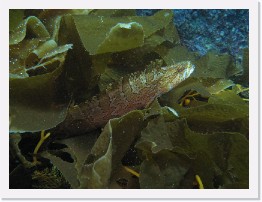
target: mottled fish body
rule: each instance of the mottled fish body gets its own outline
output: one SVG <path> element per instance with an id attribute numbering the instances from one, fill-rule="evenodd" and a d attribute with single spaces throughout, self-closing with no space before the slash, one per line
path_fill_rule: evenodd
<path id="1" fill-rule="evenodd" d="M 111 89 L 106 90 L 106 93 L 102 93 L 83 103 L 70 107 L 66 118 L 58 127 L 63 134 L 70 135 L 79 135 L 103 126 L 107 123 L 109 119 L 119 117 L 130 111 L 137 109 L 142 109 L 149 105 L 155 98 L 169 91 L 175 87 L 180 83 L 189 77 L 194 70 L 194 65 L 189 61 L 184 61 L 170 66 L 153 68 L 150 70 L 134 73 L 127 77 L 120 80 L 118 84 Z"/>

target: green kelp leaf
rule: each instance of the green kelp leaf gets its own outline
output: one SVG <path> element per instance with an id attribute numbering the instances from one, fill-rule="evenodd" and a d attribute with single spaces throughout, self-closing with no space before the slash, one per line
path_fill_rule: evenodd
<path id="1" fill-rule="evenodd" d="M 246 138 L 240 134 L 235 133 L 230 136 L 230 140 L 232 143 L 231 150 L 228 159 L 228 172 L 232 183 L 239 182 L 245 182 L 247 185 L 249 181 L 249 144 Z"/>
<path id="2" fill-rule="evenodd" d="M 111 119 L 104 128 L 101 134 L 92 149 L 91 153 L 86 160 L 81 173 L 79 177 L 80 181 L 80 188 L 105 188 L 109 186 L 110 182 L 111 175 L 121 166 L 121 160 L 132 143 L 139 135 L 141 129 L 144 125 L 143 117 L 143 113 L 140 111 L 133 111 L 119 118 Z"/>
<path id="3" fill-rule="evenodd" d="M 153 16 L 145 17 L 138 16 L 122 17 L 116 17 L 94 16 L 90 15 L 82 16 L 78 15 L 68 16 L 65 17 L 66 24 L 74 24 L 75 28 L 76 29 L 83 44 L 86 50 L 92 55 L 99 53 L 114 52 L 132 49 L 132 48 L 139 47 L 143 45 L 144 39 L 148 37 L 157 31 L 163 28 L 171 22 L 173 14 L 171 10 L 169 11 L 164 10 L 157 13 Z M 69 28 L 73 30 L 73 27 Z"/>
<path id="4" fill-rule="evenodd" d="M 163 150 L 154 155 L 153 154 L 153 158 L 158 165 L 161 171 L 162 176 L 164 177 L 164 181 L 165 183 L 163 188 L 179 188 L 181 182 L 184 177 L 190 166 L 190 164 L 189 160 L 186 156 L 177 154 L 166 150 Z M 141 171 L 141 175 L 142 177 L 142 173 Z"/>
<path id="5" fill-rule="evenodd" d="M 192 119 L 206 121 L 210 120 L 211 121 L 221 122 L 233 119 L 242 118 L 246 117 L 248 114 L 247 112 L 248 108 L 244 106 L 243 106 L 237 110 L 234 108 L 228 105 L 218 104 L 207 104 L 205 105 L 199 106 L 194 108 L 184 109 L 186 110 L 181 112 L 181 116 L 183 116 L 187 118 L 188 119 Z"/>
<path id="6" fill-rule="evenodd" d="M 191 52 L 189 52 L 187 48 L 179 45 L 172 48 L 171 49 L 166 47 L 162 45 L 159 45 L 155 50 L 156 53 L 159 54 L 166 64 L 167 65 L 171 65 L 175 63 L 187 60 L 191 61 L 195 61 L 195 54 Z"/>
<path id="7" fill-rule="evenodd" d="M 230 105 L 233 107 L 235 107 L 231 105 L 243 105 L 244 105 L 248 107 L 248 104 L 238 95 L 233 92 L 234 91 L 229 90 L 225 90 L 217 94 L 211 95 L 208 101 L 208 103 L 213 104 L 221 104 L 221 103 Z"/>
<path id="8" fill-rule="evenodd" d="M 173 21 L 173 17 L 174 15 L 172 10 L 162 10 L 152 15 L 154 16 L 142 17 L 138 16 L 133 18 L 134 19 L 143 26 L 145 34 L 145 38 L 149 37 L 150 36 L 154 33 L 164 28 L 168 25 Z"/>
<path id="9" fill-rule="evenodd" d="M 165 123 L 164 119 L 161 115 L 160 117 L 154 119 L 148 122 L 148 124 L 146 128 L 141 131 L 141 137 L 138 142 L 137 142 L 135 147 L 142 150 L 148 150 L 149 152 L 156 153 L 164 149 L 168 150 L 172 150 L 173 149 L 173 145 L 172 145 L 170 140 L 169 135 L 173 129 L 173 123 Z"/>
<path id="10" fill-rule="evenodd" d="M 95 55 L 91 56 L 92 60 L 92 65 L 95 70 L 98 74 L 102 74 L 106 72 L 107 71 L 111 71 L 109 70 L 113 68 L 109 68 L 108 65 L 112 61 L 112 57 L 110 53 L 106 53 L 108 54 L 103 54 Z M 112 77 L 113 75 L 115 73 L 112 73 Z"/>
<path id="11" fill-rule="evenodd" d="M 69 138 L 57 140 L 49 144 L 47 150 L 41 153 L 41 157 L 49 159 L 54 166 L 60 171 L 62 175 L 70 185 L 72 189 L 73 188 L 79 188 L 79 183 L 78 176 L 87 157 L 89 155 L 98 135 L 96 131 L 85 135 Z"/>
<path id="12" fill-rule="evenodd" d="M 189 168 L 190 162 L 196 156 L 192 156 L 192 152 L 186 139 L 185 138 L 184 133 L 186 125 L 185 121 L 181 120 L 177 120 L 172 122 L 165 122 L 163 116 L 160 116 L 150 121 L 149 120 L 147 127 L 143 129 L 141 133 L 141 138 L 137 142 L 135 146 L 138 150 L 142 151 L 142 158 L 146 158 L 141 165 L 140 172 L 140 179 L 139 179 L 141 188 L 179 188 L 180 182 Z"/>
<path id="13" fill-rule="evenodd" d="M 247 182 L 238 182 L 234 183 L 226 184 L 222 186 L 221 185 L 221 189 L 249 189 L 249 183 Z"/>
<path id="14" fill-rule="evenodd" d="M 171 22 L 165 27 L 163 35 L 165 39 L 166 40 L 176 45 L 180 43 L 180 38 L 177 30 L 173 22 L 173 21 Z"/>
<path id="15" fill-rule="evenodd" d="M 240 70 L 239 74 L 235 74 L 234 76 L 236 77 L 234 79 L 239 83 L 245 86 L 249 86 L 249 50 L 248 48 L 244 48 L 242 51 L 242 64 L 239 64 L 239 68 Z"/>
<path id="16" fill-rule="evenodd" d="M 139 181 L 140 185 L 140 188 L 145 189 L 154 189 L 175 188 L 179 188 L 180 182 L 183 178 L 189 167 L 189 165 L 187 161 L 182 159 L 178 157 L 173 153 L 169 151 L 162 150 L 162 151 L 155 154 L 152 158 L 144 160 L 142 164 L 141 164 Z"/>
<path id="17" fill-rule="evenodd" d="M 230 70 L 235 68 L 235 65 L 232 56 L 231 56 L 227 54 L 222 54 L 218 55 L 212 52 L 208 52 L 208 53 L 199 59 L 194 62 L 196 66 L 195 70 L 192 74 L 193 77 L 202 77 L 221 78 L 227 78 L 230 76 L 228 72 Z"/>
<path id="18" fill-rule="evenodd" d="M 161 44 L 165 41 L 164 37 L 161 36 L 157 34 L 154 34 L 152 35 L 146 39 L 145 40 L 145 46 L 151 47 L 152 48 L 157 46 Z"/>
<path id="19" fill-rule="evenodd" d="M 237 84 L 232 87 L 232 92 L 234 92 L 236 94 L 242 93 L 246 91 L 249 91 L 249 88 L 246 88 L 239 84 Z"/>
<path id="20" fill-rule="evenodd" d="M 97 16 L 90 16 L 73 15 L 73 17 L 69 16 L 65 18 L 66 23 L 69 24 L 71 19 L 75 26 L 81 40 L 86 50 L 92 55 L 99 53 L 113 52 L 126 50 L 137 47 L 143 45 L 144 38 L 143 27 L 138 23 L 134 21 L 129 22 L 126 20 L 122 20 L 122 18 L 113 18 Z"/>
<path id="21" fill-rule="evenodd" d="M 63 70 L 63 61 L 66 54 L 62 54 L 57 60 L 57 68 L 53 72 L 31 77 L 25 78 L 24 79 L 10 78 L 9 84 L 10 96 L 9 94 L 10 104 L 10 131 L 17 132 L 15 131 L 24 132 L 32 132 L 49 129 L 55 126 L 61 122 L 65 119 L 67 109 L 68 101 L 65 100 L 65 96 L 63 92 L 62 86 L 59 85 L 59 81 L 58 79 Z M 60 92 L 59 94 L 56 92 Z"/>
<path id="22" fill-rule="evenodd" d="M 29 76 L 26 72 L 25 60 L 27 56 L 41 44 L 46 40 L 44 39 L 37 39 L 39 38 L 36 39 L 24 40 L 17 44 L 9 46 L 9 70 L 10 78 L 25 78 Z"/>
<path id="23" fill-rule="evenodd" d="M 134 9 L 93 9 L 90 13 L 90 15 L 103 16 L 117 17 L 128 16 L 136 16 L 136 10 Z"/>
<path id="24" fill-rule="evenodd" d="M 214 188 L 214 181 L 216 173 L 216 167 L 212 159 L 207 153 L 200 151 L 196 151 L 195 154 L 195 158 L 191 160 L 190 165 L 190 167 L 187 172 L 184 176 L 184 179 L 181 180 L 179 189 L 180 188 L 185 189 L 199 188 L 199 186 L 194 187 L 194 182 L 196 182 L 196 174 L 200 177 L 204 187 L 204 189 L 209 189 Z"/>
<path id="25" fill-rule="evenodd" d="M 91 9 L 44 9 L 42 10 L 41 10 L 37 13 L 28 13 L 28 15 L 34 15 L 40 18 L 41 19 L 43 19 L 46 24 L 46 20 L 51 19 L 54 17 L 66 15 L 75 14 L 88 15 L 93 10 Z M 31 11 L 33 12 L 36 10 Z"/>
<path id="26" fill-rule="evenodd" d="M 172 132 L 169 133 L 169 137 L 173 146 L 173 152 L 175 152 L 182 155 L 186 155 L 186 157 L 190 159 L 194 159 L 196 158 L 194 152 L 190 146 L 190 145 L 186 139 L 185 136 L 185 131 L 187 127 L 188 127 L 186 122 L 185 119 L 179 119 L 175 121 L 174 120 L 172 128 L 173 126 L 173 128 Z"/>
<path id="27" fill-rule="evenodd" d="M 72 28 L 74 27 L 72 20 L 65 22 L 64 18 L 62 18 L 61 26 L 59 32 L 59 44 L 74 44 L 73 51 L 70 51 L 65 62 L 66 79 L 66 83 L 70 92 L 73 92 L 74 98 L 77 103 L 82 102 L 87 99 L 91 96 L 97 93 L 92 91 L 94 87 L 98 84 L 99 77 L 97 69 L 92 68 L 92 59 L 88 52 L 84 48 L 78 35 L 76 30 Z"/>
<path id="28" fill-rule="evenodd" d="M 243 61 L 242 65 L 243 69 L 243 83 L 248 86 L 249 86 L 249 50 L 250 49 L 247 48 L 243 49 Z"/>
<path id="29" fill-rule="evenodd" d="M 48 28 L 49 33 L 51 33 L 51 38 L 57 42 L 58 42 L 59 33 L 62 17 L 63 16 L 57 16 L 53 17 L 47 20 L 48 19 L 44 19 L 46 26 L 47 30 Z"/>
<path id="30" fill-rule="evenodd" d="M 66 45 L 62 45 L 54 48 L 50 50 L 45 52 L 45 53 L 39 62 L 40 63 L 42 63 L 50 59 L 51 58 L 55 57 L 56 56 L 60 56 L 58 55 L 66 53 L 69 49 L 72 49 L 73 45 L 74 44 L 64 44 Z"/>
<path id="31" fill-rule="evenodd" d="M 211 157 L 213 161 L 215 161 L 217 165 L 220 169 L 225 170 L 227 166 L 227 158 L 225 149 L 227 149 L 230 144 L 227 140 L 223 135 L 209 134 L 198 133 L 191 130 L 186 125 L 185 130 L 185 137 L 191 145 L 192 149 L 196 152 L 205 152 L 209 154 L 209 158 Z"/>
<path id="32" fill-rule="evenodd" d="M 207 87 L 207 91 L 211 93 L 209 94 L 215 94 L 220 92 L 232 86 L 234 86 L 234 82 L 230 80 L 224 79 L 216 79 L 217 81 L 216 80 L 214 84 L 210 86 L 205 86 Z M 211 77 L 210 79 L 212 79 Z"/>
<path id="33" fill-rule="evenodd" d="M 147 38 L 145 40 L 145 46 L 148 46 L 152 48 L 157 46 L 161 44 L 166 41 L 167 41 L 174 44 L 179 44 L 179 40 L 180 41 L 178 33 L 175 27 L 173 22 L 172 22 L 169 24 L 164 28 L 158 31 Z"/>
<path id="34" fill-rule="evenodd" d="M 233 107 L 229 105 L 217 104 L 207 104 L 191 108 L 186 108 L 180 111 L 180 116 L 186 118 L 189 125 L 191 129 L 198 131 L 204 132 L 217 131 L 226 131 L 239 132 L 242 128 L 244 122 L 248 121 L 248 106 L 240 105 Z M 248 133 L 248 131 L 244 131 L 245 133 Z"/>
<path id="35" fill-rule="evenodd" d="M 192 188 L 192 182 L 196 176 L 194 175 L 199 175 L 201 178 L 205 188 L 214 188 L 215 185 L 214 182 L 220 180 L 216 184 L 216 186 L 220 186 L 228 183 L 245 182 L 248 180 L 248 141 L 242 134 L 238 133 L 225 132 L 217 133 L 200 133 L 190 130 L 186 123 L 180 122 L 180 132 L 184 137 L 186 141 L 188 147 L 194 155 L 188 156 L 186 152 L 185 155 L 189 157 L 190 161 L 190 168 L 182 182 L 180 188 Z M 170 139 L 174 139 L 171 136 Z M 243 147 L 243 150 L 240 148 Z"/>
<path id="36" fill-rule="evenodd" d="M 139 180 L 140 186 L 140 188 L 145 189 L 159 189 L 164 188 L 164 184 L 165 184 L 164 180 L 164 176 L 162 174 L 158 165 L 151 159 L 149 160 L 144 160 L 142 164 L 141 165 L 141 171 Z"/>
<path id="37" fill-rule="evenodd" d="M 77 171 L 75 167 L 75 159 L 72 159 L 72 161 L 74 162 L 70 162 L 66 161 L 55 155 L 55 152 L 49 151 L 45 151 L 41 153 L 41 156 L 50 160 L 53 165 L 57 167 L 57 169 L 61 172 L 63 176 L 73 189 L 74 188 L 78 188 L 79 186 L 79 182 L 77 178 Z M 61 152 L 69 154 L 70 150 L 71 149 L 66 148 L 62 150 L 59 151 Z M 72 158 L 72 156 L 70 157 Z"/>
<path id="38" fill-rule="evenodd" d="M 40 14 L 46 10 L 47 9 L 25 9 L 25 11 L 24 12 L 26 17 L 33 16 L 39 17 Z"/>
<path id="39" fill-rule="evenodd" d="M 58 36 L 60 28 L 62 16 L 67 15 L 77 14 L 84 15 L 89 13 L 90 11 L 87 9 L 44 9 L 37 14 L 30 14 L 36 16 L 43 22 L 43 23 L 50 34 L 52 39 L 58 42 L 59 36 Z"/>
<path id="40" fill-rule="evenodd" d="M 30 16 L 19 24 L 19 25 L 10 36 L 9 41 L 9 45 L 17 44 L 20 42 L 28 35 L 32 36 L 32 38 L 48 38 L 50 37 L 49 33 L 43 24 L 38 18 L 34 16 Z"/>
<path id="41" fill-rule="evenodd" d="M 140 187 L 139 183 L 139 179 L 129 172 L 128 173 L 124 166 L 121 166 L 118 171 L 118 172 L 113 175 L 111 179 L 111 182 L 108 188 L 111 189 L 139 189 Z"/>
<path id="42" fill-rule="evenodd" d="M 14 45 L 10 45 L 9 50 L 10 55 L 9 56 L 9 68 L 10 78 L 26 78 L 26 77 L 49 72 L 53 71 L 59 64 L 52 64 L 58 61 L 63 60 L 59 55 L 65 53 L 72 48 L 72 44 L 68 44 L 61 46 L 57 47 L 57 43 L 53 40 L 49 40 L 45 41 L 45 39 L 32 39 L 28 40 L 26 39 L 19 43 Z M 49 68 L 50 66 L 54 66 L 53 68 Z M 36 69 L 42 69 L 39 71 Z"/>
<path id="43" fill-rule="evenodd" d="M 185 155 L 190 158 L 194 158 L 194 156 L 190 146 L 184 136 L 185 130 L 187 126 L 185 120 L 173 119 L 172 122 L 167 122 L 171 120 L 164 120 L 165 115 L 162 114 L 156 118 L 149 121 L 147 127 L 141 131 L 141 137 L 136 143 L 134 147 L 144 152 L 145 154 L 150 156 L 164 150 L 168 151 L 172 151 L 182 155 Z"/>
<path id="44" fill-rule="evenodd" d="M 52 40 L 48 40 L 30 52 L 25 60 L 25 65 L 26 67 L 30 67 L 35 65 L 39 63 L 40 59 L 43 58 L 46 53 L 52 50 L 57 47 L 57 43 L 54 40 L 50 39 Z"/>
<path id="45" fill-rule="evenodd" d="M 227 183 L 244 182 L 248 181 L 248 177 L 249 173 L 248 168 L 248 142 L 244 135 L 237 133 L 227 133 L 225 132 L 209 134 L 203 134 L 194 132 L 187 128 L 185 135 L 186 139 L 190 142 L 195 151 L 201 152 L 205 152 L 215 164 L 219 170 L 216 169 L 216 175 L 223 175 L 223 180 L 222 184 Z M 202 172 L 202 176 L 206 175 Z M 203 181 L 205 179 L 203 176 Z M 201 171 L 197 172 L 200 173 Z"/>
<path id="46" fill-rule="evenodd" d="M 158 98 L 154 98 L 156 99 L 148 106 L 143 110 L 144 116 L 144 120 L 150 120 L 160 116 L 166 121 L 164 122 L 171 122 L 175 120 L 179 117 L 178 113 L 172 108 L 167 106 L 161 107 L 161 106 L 158 101 Z"/>
<path id="47" fill-rule="evenodd" d="M 94 132 L 86 134 L 86 135 L 79 136 L 63 139 L 54 141 L 56 142 L 54 143 L 62 144 L 66 145 L 68 147 L 70 155 L 74 157 L 75 161 L 75 167 L 77 171 L 77 176 L 80 173 L 85 161 L 90 153 L 92 148 L 94 145 L 96 141 L 98 136 L 97 131 L 94 131 Z"/>
<path id="48" fill-rule="evenodd" d="M 184 176 L 189 168 L 189 163 L 188 159 L 183 159 L 184 157 L 179 156 L 174 153 L 171 152 L 166 150 L 162 150 L 162 151 L 157 153 L 152 156 L 152 158 L 144 160 L 142 164 L 141 165 L 140 172 L 140 176 L 139 180 L 140 184 L 140 188 L 150 189 L 159 188 L 163 188 L 161 189 L 168 188 L 179 188 L 180 184 L 180 183 L 184 177 Z"/>
<path id="49" fill-rule="evenodd" d="M 61 55 L 66 54 L 69 49 L 72 49 L 72 44 L 67 44 L 65 45 L 53 48 L 51 46 L 51 50 L 45 52 L 43 56 L 39 58 L 38 57 L 35 53 L 30 54 L 26 61 L 29 62 L 27 66 L 28 66 L 27 70 L 26 70 L 29 75 L 31 76 L 43 74 L 50 72 L 51 72 L 59 66 L 59 64 L 63 64 L 65 59 L 62 55 L 62 58 Z M 36 65 L 33 66 L 29 66 L 30 62 L 33 58 L 33 61 L 38 61 Z"/>
<path id="50" fill-rule="evenodd" d="M 31 9 L 26 9 L 25 11 L 25 15 L 28 16 L 35 16 L 41 20 L 50 34 L 52 39 L 56 41 L 57 43 L 58 39 L 58 34 L 60 27 L 60 23 L 62 16 L 67 15 L 77 14 L 81 15 L 85 15 L 89 14 L 90 10 L 88 9 L 37 9 L 39 10 Z"/>
<path id="51" fill-rule="evenodd" d="M 13 30 L 15 30 L 19 25 L 22 21 L 24 17 L 24 9 L 9 9 L 9 32 L 13 32 Z"/>
<path id="52" fill-rule="evenodd" d="M 35 16 L 39 18 L 43 23 L 50 34 L 51 35 L 51 39 L 55 40 L 57 43 L 59 38 L 58 35 L 60 27 L 60 23 L 62 18 L 62 16 L 66 15 L 79 14 L 84 15 L 89 13 L 89 10 L 87 9 L 51 9 L 33 10 L 27 9 L 26 11 L 26 15 L 29 16 Z"/>
<path id="53" fill-rule="evenodd" d="M 218 78 L 206 77 L 200 77 L 198 78 L 194 77 L 190 77 L 196 79 L 203 85 L 203 86 L 207 88 L 208 91 L 212 94 L 216 93 L 225 89 L 233 85 L 231 80 Z M 213 88 L 215 89 L 212 89 Z"/>
<path id="54" fill-rule="evenodd" d="M 136 22 L 132 22 L 128 23 L 119 23 L 112 27 L 108 33 L 107 34 L 103 42 L 99 44 L 98 48 L 97 46 L 96 54 L 99 54 L 109 52 L 117 52 L 134 48 L 138 47 L 143 45 L 144 41 L 144 33 L 142 25 Z"/>
<path id="55" fill-rule="evenodd" d="M 153 117 L 153 118 L 159 116 L 157 115 L 161 115 L 162 111 L 162 108 L 158 101 L 157 97 L 144 111 L 144 119 L 149 119 Z"/>

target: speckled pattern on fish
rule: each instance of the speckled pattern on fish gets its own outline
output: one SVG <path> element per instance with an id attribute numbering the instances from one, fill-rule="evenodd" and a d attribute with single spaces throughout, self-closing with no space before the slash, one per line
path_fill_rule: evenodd
<path id="1" fill-rule="evenodd" d="M 100 127 L 104 126 L 108 121 L 110 119 L 122 116 L 128 112 L 137 109 L 142 109 L 149 105 L 155 98 L 169 91 L 191 75 L 195 67 L 190 61 L 184 61 L 173 65 L 165 67 L 156 67 L 149 70 L 147 69 L 141 72 L 136 72 L 126 77 L 119 80 L 118 84 L 111 88 L 107 88 L 106 92 L 93 97 L 92 99 L 71 107 L 69 109 L 67 117 L 58 127 L 63 131 L 63 134 L 74 135 L 82 134 Z"/>

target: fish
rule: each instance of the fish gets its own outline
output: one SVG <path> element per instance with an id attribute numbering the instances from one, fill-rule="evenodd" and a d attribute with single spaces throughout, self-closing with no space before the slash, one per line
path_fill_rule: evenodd
<path id="1" fill-rule="evenodd" d="M 64 135 L 71 136 L 80 135 L 102 127 L 111 119 L 119 117 L 133 110 L 144 109 L 158 97 L 168 92 L 191 75 L 195 68 L 191 61 L 183 61 L 169 66 L 161 67 L 158 66 L 149 68 L 141 72 L 135 72 L 125 77 L 121 77 L 119 81 L 114 85 L 108 87 L 105 92 L 101 93 L 82 103 L 69 107 L 67 116 L 63 122 L 58 125 L 58 132 Z"/>

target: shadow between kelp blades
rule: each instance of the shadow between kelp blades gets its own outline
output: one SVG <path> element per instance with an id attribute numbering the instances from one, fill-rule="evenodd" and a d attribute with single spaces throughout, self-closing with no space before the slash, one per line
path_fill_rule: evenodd
<path id="1" fill-rule="evenodd" d="M 71 106 L 68 111 L 68 115 L 64 121 L 56 127 L 56 131 L 64 137 L 73 136 L 83 134 L 104 126 L 110 119 L 122 116 L 130 111 L 138 109 L 142 109 L 149 105 L 155 98 L 169 91 L 175 87 L 180 83 L 189 77 L 196 67 L 189 61 L 183 61 L 167 67 L 156 67 L 151 69 L 147 69 L 141 72 L 136 72 L 124 78 L 121 78 L 117 85 L 108 88 L 105 92 L 93 97 L 91 99 L 77 105 Z"/>

